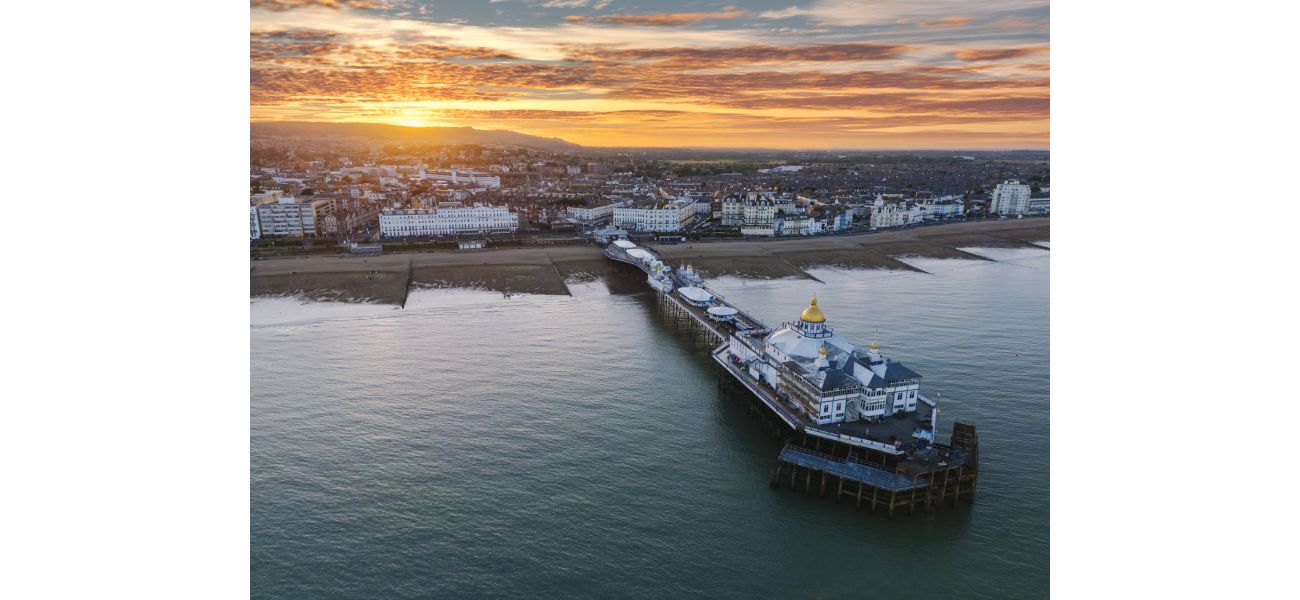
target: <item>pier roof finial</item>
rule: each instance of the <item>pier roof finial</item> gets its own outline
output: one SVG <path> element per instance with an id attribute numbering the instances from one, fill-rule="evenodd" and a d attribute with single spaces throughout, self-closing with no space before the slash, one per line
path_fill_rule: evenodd
<path id="1" fill-rule="evenodd" d="M 872 350 L 877 350 L 879 347 L 877 342 L 873 341 L 868 347 Z"/>
<path id="2" fill-rule="evenodd" d="M 822 323 L 826 320 L 824 314 L 817 304 L 817 300 L 814 293 L 809 306 L 801 313 L 801 320 L 806 322 L 815 323 Z"/>

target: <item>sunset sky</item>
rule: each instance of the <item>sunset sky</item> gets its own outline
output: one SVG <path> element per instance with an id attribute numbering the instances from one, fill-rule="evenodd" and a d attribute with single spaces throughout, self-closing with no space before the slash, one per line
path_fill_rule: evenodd
<path id="1" fill-rule="evenodd" d="M 870 149 L 885 148 L 1047 148 L 1049 139 L 1048 4 L 1045 0 L 775 0 L 751 2 L 577 0 L 251 0 L 251 115 L 254 120 L 361 121 L 420 126 L 465 126 L 512 130 L 597 146 L 641 146 Z"/>

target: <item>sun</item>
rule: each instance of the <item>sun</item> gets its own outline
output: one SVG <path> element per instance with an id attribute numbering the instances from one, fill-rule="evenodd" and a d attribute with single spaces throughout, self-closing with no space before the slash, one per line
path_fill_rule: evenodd
<path id="1" fill-rule="evenodd" d="M 399 123 L 401 126 L 412 127 L 422 127 L 426 126 L 425 122 L 421 119 L 409 118 L 404 120 Z"/>

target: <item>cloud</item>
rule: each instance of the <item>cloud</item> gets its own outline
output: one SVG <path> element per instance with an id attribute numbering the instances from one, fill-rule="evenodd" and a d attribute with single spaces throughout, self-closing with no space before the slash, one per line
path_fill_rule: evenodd
<path id="1" fill-rule="evenodd" d="M 824 24 L 838 26 L 884 25 L 900 22 L 941 20 L 950 16 L 954 10 L 987 15 L 1034 8 L 1046 8 L 1049 0 L 982 0 L 978 3 L 967 0 L 814 0 L 805 7 L 795 5 L 784 9 L 764 11 L 757 16 L 762 18 L 776 20 L 804 17 Z"/>
<path id="2" fill-rule="evenodd" d="M 672 26 L 690 24 L 707 20 L 724 20 L 737 18 L 747 15 L 747 11 L 739 10 L 731 10 L 723 12 L 700 12 L 662 13 L 638 15 L 605 15 L 598 18 L 602 22 L 620 24 L 658 26 Z"/>
<path id="3" fill-rule="evenodd" d="M 389 8 L 386 0 L 251 0 L 251 8 L 262 8 L 277 12 L 306 7 L 323 7 L 333 9 L 339 9 L 345 6 L 356 9 L 371 10 L 377 10 Z"/>
<path id="4" fill-rule="evenodd" d="M 568 59 L 594 61 L 627 60 L 671 64 L 685 69 L 716 68 L 741 64 L 821 62 L 842 61 L 881 60 L 897 58 L 912 47 L 900 44 L 856 43 L 846 43 L 793 46 L 751 45 L 715 48 L 694 48 L 682 47 L 617 49 L 595 46 L 569 46 L 567 55 Z"/>
<path id="5" fill-rule="evenodd" d="M 951 27 L 958 26 L 975 22 L 976 19 L 968 17 L 946 17 L 944 18 L 920 22 L 918 25 L 922 27 Z"/>
<path id="6" fill-rule="evenodd" d="M 425 44 L 421 43 L 402 47 L 394 53 L 396 58 L 405 59 L 438 59 L 457 58 L 483 60 L 502 59 L 519 59 L 515 55 L 490 48 L 456 46 L 437 44 Z"/>
<path id="7" fill-rule="evenodd" d="M 540 5 L 541 6 L 547 8 L 577 8 L 584 7 L 588 4 L 589 0 L 547 0 Z"/>
<path id="8" fill-rule="evenodd" d="M 955 58 L 966 61 L 1000 61 L 1031 56 L 1046 51 L 1046 47 L 1042 46 L 1031 47 L 990 49 L 970 49 L 958 51 L 952 54 Z"/>

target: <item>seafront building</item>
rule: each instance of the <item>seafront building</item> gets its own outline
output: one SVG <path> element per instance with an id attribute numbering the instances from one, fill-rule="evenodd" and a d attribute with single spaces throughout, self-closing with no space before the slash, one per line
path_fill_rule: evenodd
<path id="1" fill-rule="evenodd" d="M 628 206 L 632 203 L 628 200 L 620 201 L 594 201 L 582 206 L 572 206 L 567 209 L 568 217 L 583 225 L 602 225 L 609 224 L 613 219 L 615 209 Z"/>
<path id="2" fill-rule="evenodd" d="M 1022 215 L 1028 213 L 1031 193 L 1031 186 L 1023 184 L 1018 180 L 1009 180 L 1001 184 L 998 184 L 992 194 L 990 212 L 1002 215 Z"/>
<path id="3" fill-rule="evenodd" d="M 742 235 L 751 236 L 763 236 L 770 237 L 775 235 L 776 231 L 775 221 L 777 212 L 777 203 L 771 200 L 755 200 L 746 202 L 743 207 L 742 218 L 740 224 L 740 231 Z"/>
<path id="4" fill-rule="evenodd" d="M 882 228 L 895 227 L 916 224 L 923 221 L 924 216 L 918 204 L 914 201 L 902 200 L 891 202 L 886 200 L 882 195 L 878 195 L 873 203 L 869 222 L 872 227 Z"/>
<path id="5" fill-rule="evenodd" d="M 679 199 L 658 204 L 636 206 L 616 207 L 613 212 L 613 225 L 629 231 L 650 232 L 665 232 L 680 231 L 692 222 L 695 216 L 695 203 L 689 199 Z"/>
<path id="6" fill-rule="evenodd" d="M 379 215 L 380 233 L 386 237 L 398 237 L 452 235 L 462 233 L 512 233 L 518 230 L 519 216 L 504 206 L 493 206 L 476 203 L 470 206 L 455 202 L 442 202 L 432 209 L 389 209 Z"/>
<path id="7" fill-rule="evenodd" d="M 260 233 L 258 237 L 296 237 L 317 236 L 323 234 L 324 218 L 335 211 L 335 200 L 331 198 L 314 198 L 310 197 L 298 198 L 276 195 L 273 201 L 267 201 L 265 195 L 260 203 L 253 206 L 252 226 L 256 227 Z"/>
<path id="8" fill-rule="evenodd" d="M 922 201 L 919 205 L 922 215 L 922 219 L 929 221 L 960 217 L 964 215 L 964 204 L 960 196 L 947 196 L 939 198 Z"/>

